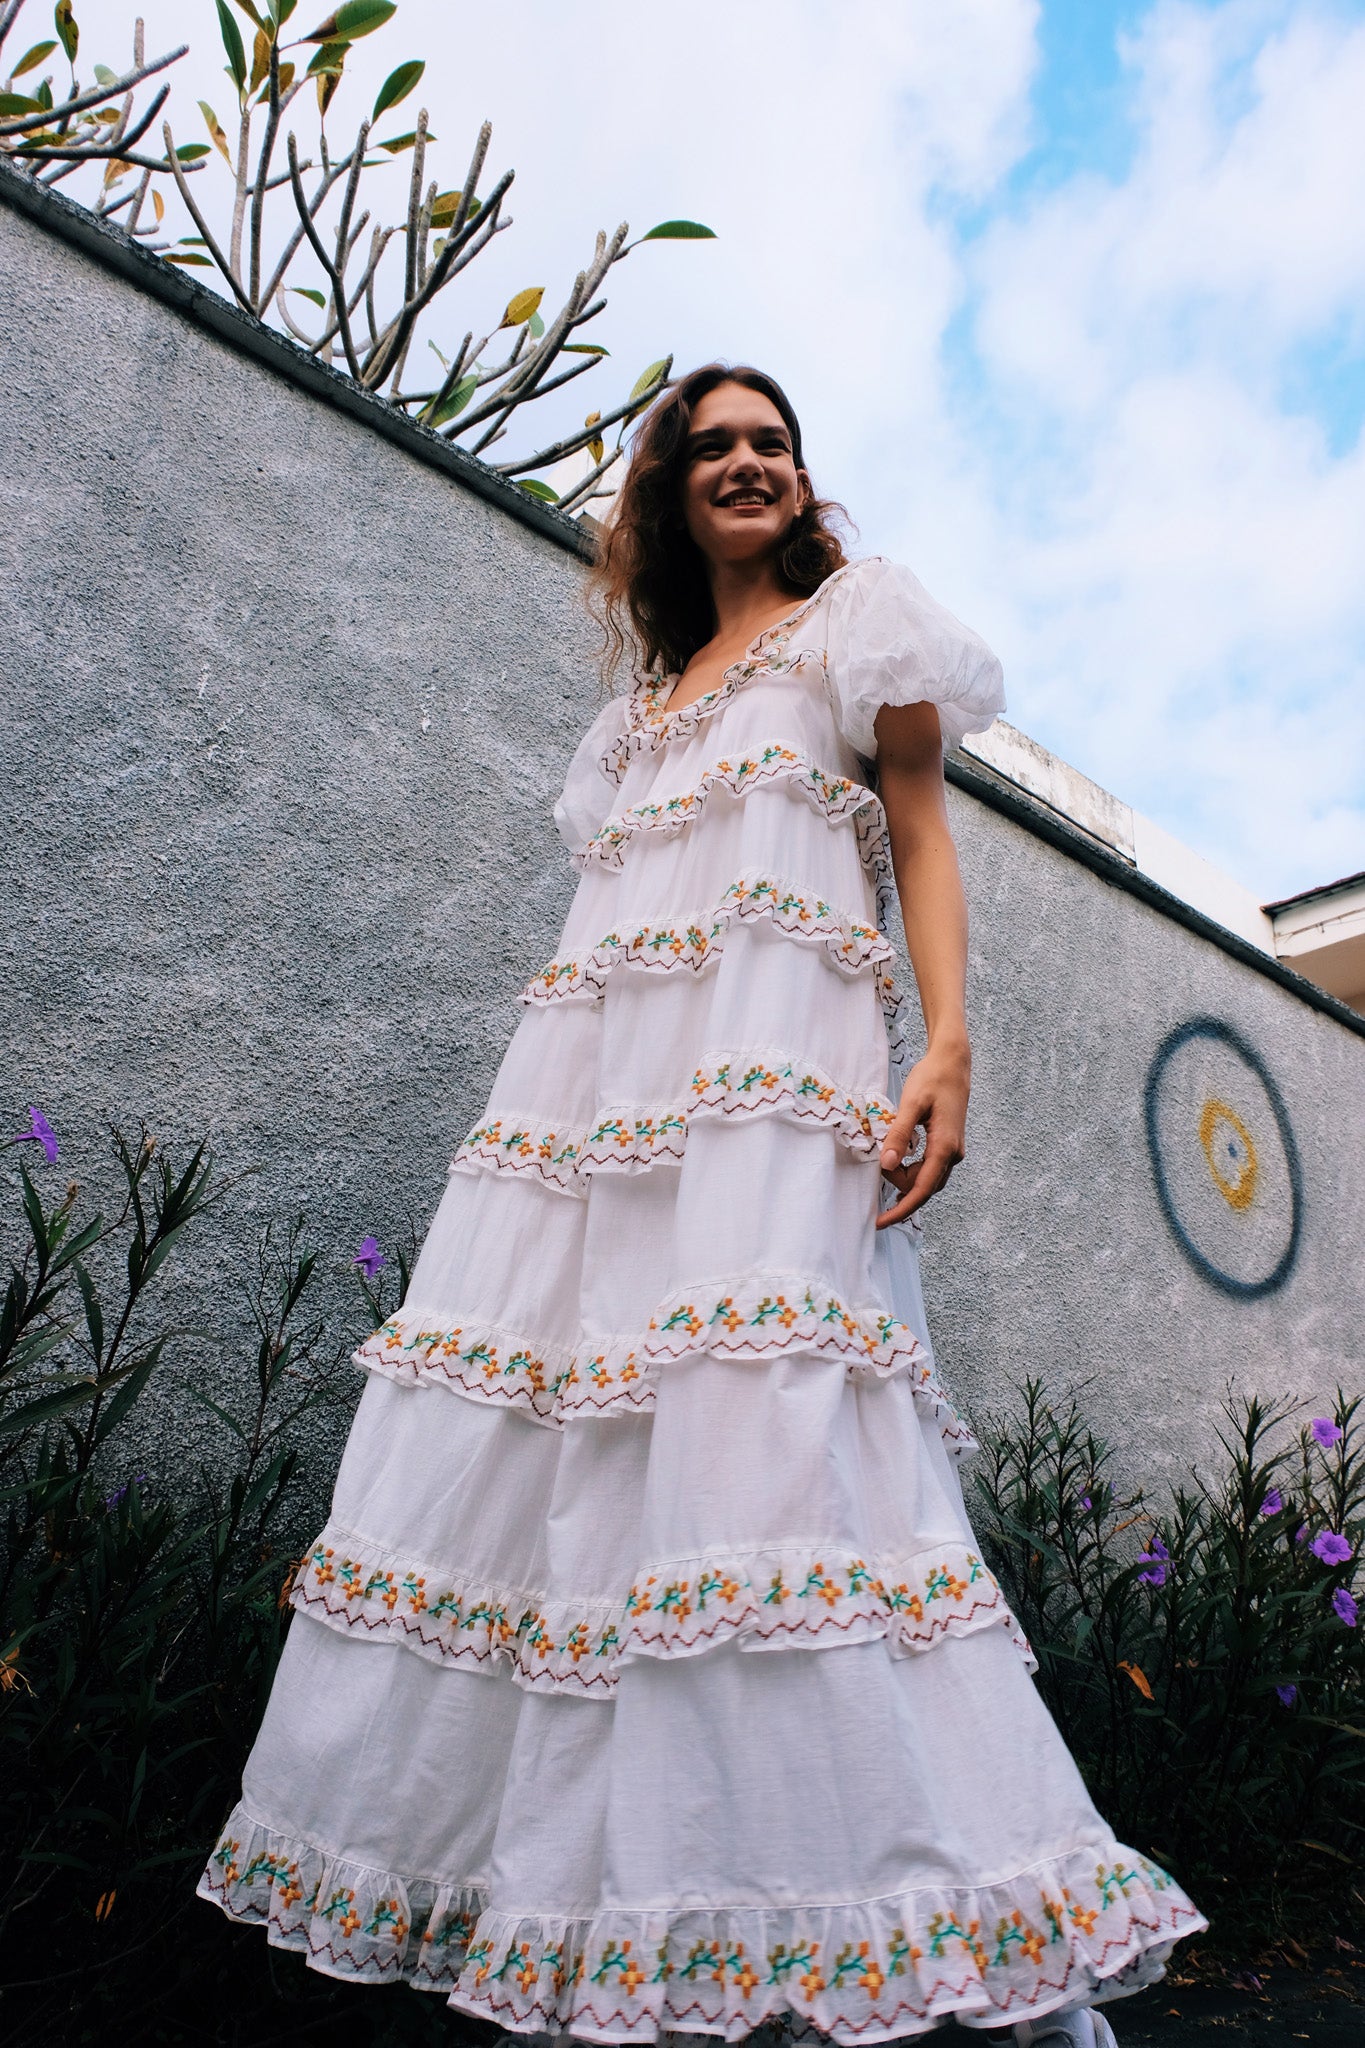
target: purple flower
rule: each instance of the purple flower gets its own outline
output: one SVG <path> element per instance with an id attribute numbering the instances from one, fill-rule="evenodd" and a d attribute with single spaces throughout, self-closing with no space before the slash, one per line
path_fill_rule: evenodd
<path id="1" fill-rule="evenodd" d="M 1293 1706 L 1298 1696 L 1298 1687 L 1293 1683 L 1285 1685 L 1280 1685 L 1275 1688 L 1278 1699 L 1282 1707 L 1289 1708 Z"/>
<path id="2" fill-rule="evenodd" d="M 1343 1433 L 1341 1427 L 1331 1418 L 1316 1418 L 1311 1421 L 1310 1433 L 1316 1443 L 1324 1449 L 1330 1448 L 1341 1440 Z"/>
<path id="3" fill-rule="evenodd" d="M 362 1272 L 367 1281 L 373 1283 L 384 1269 L 387 1263 L 374 1236 L 368 1235 L 362 1239 L 351 1265 Z"/>
<path id="4" fill-rule="evenodd" d="M 1358 1618 L 1358 1608 L 1356 1600 L 1346 1588 L 1340 1587 L 1333 1592 L 1331 1605 L 1339 1620 L 1346 1626 L 1352 1628 L 1356 1626 Z"/>
<path id="5" fill-rule="evenodd" d="M 1167 1575 L 1170 1554 L 1161 1537 L 1157 1535 L 1152 1538 L 1150 1549 L 1140 1554 L 1138 1561 L 1150 1568 L 1139 1574 L 1139 1582 L 1156 1587 L 1164 1585 Z"/>
<path id="6" fill-rule="evenodd" d="M 1340 1534 L 1325 1529 L 1314 1538 L 1311 1546 L 1314 1553 L 1322 1562 L 1335 1566 L 1349 1561 L 1353 1555 L 1352 1547 Z"/>
<path id="7" fill-rule="evenodd" d="M 106 1497 L 104 1504 L 107 1511 L 118 1506 L 128 1494 L 131 1487 L 141 1487 L 147 1483 L 147 1475 L 143 1472 L 123 1484 Z"/>
<path id="8" fill-rule="evenodd" d="M 30 1106 L 30 1129 L 17 1135 L 13 1141 L 15 1144 L 36 1141 L 41 1144 L 48 1164 L 56 1163 L 58 1156 L 58 1141 L 48 1121 L 37 1107 Z"/>
<path id="9" fill-rule="evenodd" d="M 1295 1532 L 1295 1543 L 1300 1544 L 1307 1540 L 1308 1532 L 1308 1525 L 1306 1521 L 1300 1523 Z"/>
<path id="10" fill-rule="evenodd" d="M 1283 1506 L 1283 1498 L 1278 1489 L 1272 1488 L 1267 1491 L 1259 1511 L 1262 1516 L 1274 1516 L 1282 1512 Z"/>

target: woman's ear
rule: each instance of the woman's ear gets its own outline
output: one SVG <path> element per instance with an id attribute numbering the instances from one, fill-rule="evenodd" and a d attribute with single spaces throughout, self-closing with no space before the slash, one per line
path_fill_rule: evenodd
<path id="1" fill-rule="evenodd" d="M 814 498 L 813 486 L 808 472 L 803 469 L 797 469 L 797 514 L 803 513 Z"/>

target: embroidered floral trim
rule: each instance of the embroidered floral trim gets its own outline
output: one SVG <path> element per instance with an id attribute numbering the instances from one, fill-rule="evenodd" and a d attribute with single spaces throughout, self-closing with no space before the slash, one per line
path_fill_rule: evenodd
<path id="1" fill-rule="evenodd" d="M 894 1116 L 893 1106 L 884 1097 L 849 1095 L 819 1070 L 778 1053 L 735 1053 L 708 1060 L 693 1073 L 690 1101 L 682 1106 L 649 1110 L 628 1106 L 607 1109 L 590 1128 L 572 1129 L 510 1115 L 492 1118 L 475 1128 L 457 1149 L 451 1169 L 474 1167 L 531 1175 L 561 1190 L 585 1194 L 591 1174 L 600 1170 L 639 1171 L 684 1157 L 690 1123 L 698 1116 L 740 1117 L 758 1112 L 779 1113 L 794 1120 L 829 1127 L 855 1155 L 871 1155 Z"/>
<path id="2" fill-rule="evenodd" d="M 310 1967 L 368 1982 L 408 1981 L 416 1988 L 449 1992 L 456 1984 L 484 1904 L 484 1893 L 474 1886 L 395 1876 L 330 1854 L 262 1825 L 239 1803 L 229 1818 L 197 1887 L 198 1896 L 220 1906 L 235 1921 L 265 1925 L 270 1945 L 303 1952 Z"/>
<path id="3" fill-rule="evenodd" d="M 581 866 L 621 867 L 630 842 L 643 833 L 674 836 L 702 815 L 715 789 L 723 788 L 737 798 L 764 784 L 782 781 L 817 809 L 831 825 L 851 821 L 857 834 L 861 858 L 877 878 L 890 874 L 885 814 L 877 794 L 849 778 L 828 775 L 808 757 L 784 745 L 772 744 L 759 753 L 718 761 L 704 771 L 693 788 L 662 801 L 638 804 L 606 821 L 575 857 Z"/>
<path id="4" fill-rule="evenodd" d="M 900 1561 L 869 1562 L 830 1545 L 725 1553 L 642 1568 L 623 1600 L 548 1600 L 544 1595 L 397 1558 L 363 1536 L 329 1525 L 300 1564 L 290 1594 L 291 1605 L 347 1632 L 389 1638 L 433 1660 L 485 1668 L 504 1661 L 520 1687 L 606 1698 L 616 1689 L 620 1664 L 634 1656 L 662 1658 L 703 1653 L 737 1636 L 746 1649 L 819 1647 L 830 1642 L 885 1640 L 896 1657 L 929 1650 L 949 1635 L 961 1636 L 991 1625 L 1006 1625 L 1031 1671 L 1037 1665 L 992 1573 L 969 1547 L 951 1543 Z"/>
<path id="5" fill-rule="evenodd" d="M 883 970 L 895 955 L 887 939 L 873 926 L 844 914 L 816 895 L 802 892 L 771 876 L 737 877 L 714 910 L 677 923 L 642 923 L 633 930 L 610 931 L 585 954 L 551 961 L 522 991 L 523 1003 L 542 1004 L 568 997 L 599 999 L 615 967 L 666 972 L 684 968 L 703 973 L 720 958 L 726 931 L 735 919 L 769 918 L 784 934 L 824 945 L 836 967 L 853 976 L 869 966 Z M 884 1002 L 896 995 L 890 974 L 882 970 L 877 978 Z"/>
<path id="6" fill-rule="evenodd" d="M 654 675 L 640 683 L 627 701 L 625 727 L 601 757 L 600 767 L 609 778 L 619 783 L 633 757 L 681 739 L 690 738 L 697 728 L 759 674 L 787 674 L 807 659 L 823 658 L 823 649 L 804 648 L 792 653 L 790 644 L 798 627 L 853 565 L 849 564 L 829 578 L 795 612 L 760 635 L 741 660 L 726 670 L 719 686 L 680 710 L 670 713 L 665 704 L 678 678 L 674 675 Z"/>
<path id="7" fill-rule="evenodd" d="M 709 1288 L 665 1301 L 642 1336 L 583 1337 L 576 1346 L 535 1341 L 483 1320 L 456 1322 L 445 1316 L 406 1307 L 372 1334 L 355 1354 L 356 1364 L 401 1381 L 445 1384 L 468 1397 L 515 1406 L 552 1427 L 579 1414 L 641 1411 L 653 1408 L 660 1364 L 706 1353 L 752 1360 L 801 1351 L 843 1358 L 850 1374 L 907 1375 L 915 1396 L 936 1417 L 948 1447 L 958 1455 L 976 1448 L 975 1439 L 953 1407 L 924 1350 L 908 1326 L 876 1309 L 852 1310 L 828 1289 L 795 1279 L 742 1282 L 725 1291 Z"/>
<path id="8" fill-rule="evenodd" d="M 314 1967 L 376 1983 L 404 1977 L 420 1988 L 452 1990 L 451 2004 L 515 2031 L 571 2032 L 588 2040 L 651 2042 L 664 2030 L 707 2030 L 733 2038 L 785 2013 L 848 2048 L 897 2038 L 955 2013 L 998 2026 L 1069 2003 L 1130 1992 L 1157 1979 L 1176 1939 L 1204 1930 L 1203 1916 L 1164 1869 L 1116 1843 L 1074 1850 L 995 1885 L 968 1890 L 928 1887 L 845 1905 L 636 1912 L 604 1910 L 587 1920 L 489 1912 L 477 1886 L 401 1876 L 349 1862 L 265 1826 L 238 1805 L 213 1851 L 198 1891 L 235 1919 L 264 1925 L 271 1945 L 299 1950 Z"/>

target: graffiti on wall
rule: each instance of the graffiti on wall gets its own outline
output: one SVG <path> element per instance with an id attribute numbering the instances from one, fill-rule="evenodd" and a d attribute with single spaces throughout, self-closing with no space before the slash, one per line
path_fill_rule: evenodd
<path id="1" fill-rule="evenodd" d="M 1205 1279 L 1225 1293 L 1242 1298 L 1261 1297 L 1284 1285 L 1294 1267 L 1301 1237 L 1303 1209 L 1301 1167 L 1292 1127 L 1280 1091 L 1257 1053 L 1235 1029 L 1215 1017 L 1194 1017 L 1174 1029 L 1158 1048 L 1149 1069 L 1145 1092 L 1146 1135 L 1156 1189 L 1167 1223 L 1185 1255 Z"/>

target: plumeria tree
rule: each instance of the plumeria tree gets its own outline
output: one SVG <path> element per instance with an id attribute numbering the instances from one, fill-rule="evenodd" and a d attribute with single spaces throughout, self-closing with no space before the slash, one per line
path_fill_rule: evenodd
<path id="1" fill-rule="evenodd" d="M 599 366 L 609 351 L 584 333 L 605 309 L 607 276 L 641 243 L 711 238 L 712 230 L 689 219 L 665 220 L 632 240 L 627 223 L 597 235 L 590 255 L 552 312 L 543 286 L 529 286 L 440 346 L 446 293 L 512 220 L 505 209 L 514 171 L 488 178 L 491 127 L 480 127 L 460 183 L 442 186 L 426 107 L 404 128 L 398 110 L 414 97 L 426 71 L 424 59 L 405 58 L 388 73 L 356 131 L 337 141 L 335 104 L 354 45 L 391 24 L 397 0 L 349 0 L 303 31 L 294 0 L 212 0 L 231 100 L 227 119 L 201 100 L 192 121 L 209 138 L 187 137 L 162 74 L 186 53 L 187 44 L 147 61 L 141 20 L 134 25 L 132 63 L 121 73 L 96 63 L 88 85 L 77 75 L 81 38 L 73 0 L 56 0 L 52 33 L 27 46 L 15 31 L 26 0 L 0 0 L 0 152 L 12 169 L 50 186 L 81 174 L 91 207 L 169 263 L 207 272 L 249 316 L 286 330 L 301 346 L 541 498 L 572 512 L 605 495 L 630 422 L 667 385 L 671 356 L 649 363 L 622 397 L 518 456 L 501 453 L 515 417 Z M 581 474 L 561 494 L 538 472 L 581 457 Z M 397 161 L 409 170 L 399 208 L 383 195 Z M 168 201 L 178 199 L 193 232 L 172 237 Z"/>

